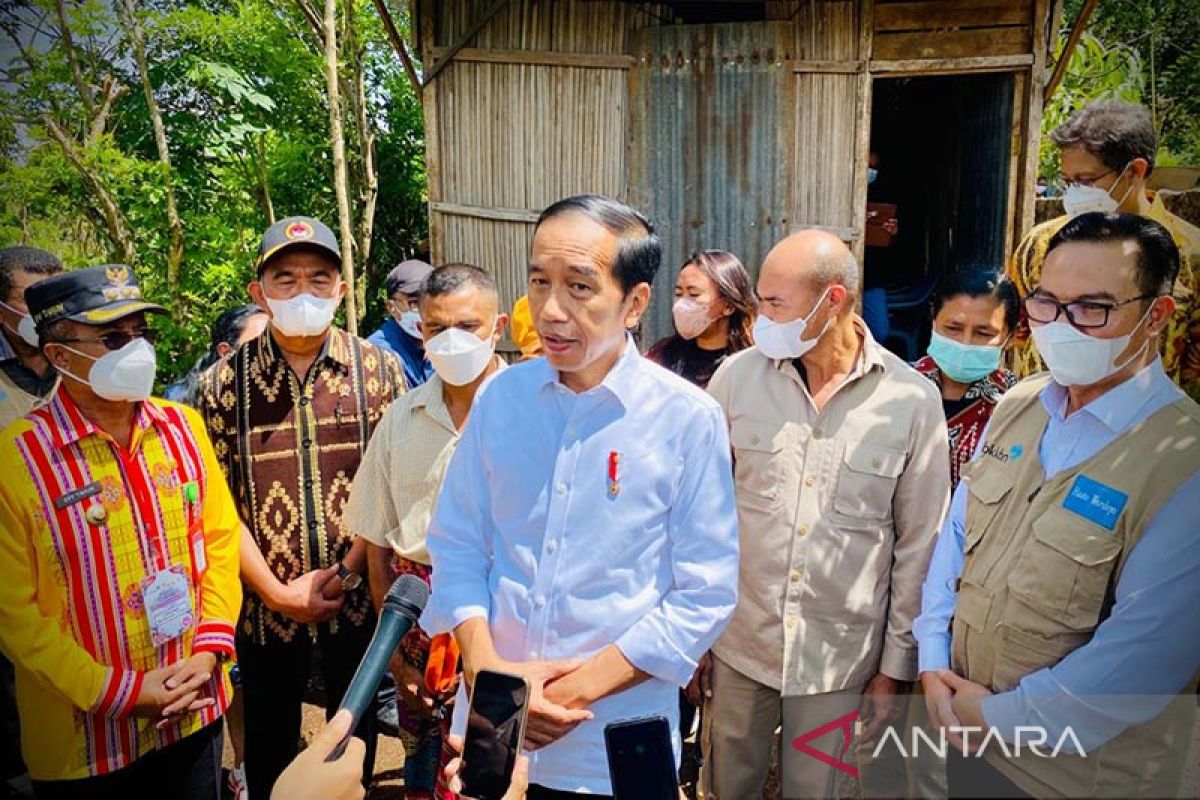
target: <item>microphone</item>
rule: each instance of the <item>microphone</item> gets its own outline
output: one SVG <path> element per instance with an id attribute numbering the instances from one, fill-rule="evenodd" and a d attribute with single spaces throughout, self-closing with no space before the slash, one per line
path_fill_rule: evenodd
<path id="1" fill-rule="evenodd" d="M 350 709 L 353 719 L 350 728 L 352 733 L 374 697 L 392 654 L 403 637 L 415 624 L 428 600 L 429 588 L 422 580 L 410 574 L 398 577 L 388 591 L 381 608 L 376 630 L 339 706 L 339 710 Z M 335 761 L 343 754 L 351 733 L 326 757 L 326 762 Z"/>

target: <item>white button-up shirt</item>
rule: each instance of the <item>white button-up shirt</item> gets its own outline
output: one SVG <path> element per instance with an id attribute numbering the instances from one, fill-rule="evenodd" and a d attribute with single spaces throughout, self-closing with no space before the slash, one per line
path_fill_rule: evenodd
<path id="1" fill-rule="evenodd" d="M 433 564 L 433 592 L 420 624 L 431 633 L 448 631 L 472 617 L 486 617 L 499 656 L 516 661 L 590 657 L 614 642 L 631 664 L 652 676 L 646 682 L 596 702 L 591 708 L 595 716 L 562 739 L 531 754 L 531 782 L 559 790 L 611 794 L 602 732 L 607 723 L 632 717 L 663 715 L 677 728 L 678 692 L 732 615 L 737 592 L 738 538 L 729 442 L 721 409 L 704 392 L 640 356 L 630 339 L 620 360 L 600 385 L 579 395 L 566 388 L 545 358 L 525 362 L 498 374 L 480 395 L 449 468 L 427 537 Z M 467 709 L 465 701 L 457 703 L 454 727 L 462 727 Z M 609 470 L 613 452 L 617 454 L 615 488 Z"/>

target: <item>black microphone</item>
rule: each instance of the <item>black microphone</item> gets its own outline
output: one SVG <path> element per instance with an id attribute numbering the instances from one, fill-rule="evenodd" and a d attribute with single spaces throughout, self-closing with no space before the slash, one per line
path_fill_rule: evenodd
<path id="1" fill-rule="evenodd" d="M 339 710 L 349 709 L 352 715 L 351 732 L 327 757 L 326 762 L 337 760 L 343 754 L 349 739 L 375 695 L 382 677 L 387 668 L 392 654 L 403 637 L 415 624 L 428 600 L 429 588 L 422 580 L 410 573 L 397 578 L 388 591 L 381 608 L 376 630 L 339 706 Z"/>

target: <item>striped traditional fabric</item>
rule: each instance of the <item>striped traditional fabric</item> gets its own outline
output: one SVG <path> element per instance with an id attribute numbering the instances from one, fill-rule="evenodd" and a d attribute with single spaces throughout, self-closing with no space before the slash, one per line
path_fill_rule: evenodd
<path id="1" fill-rule="evenodd" d="M 131 715 L 146 672 L 178 662 L 200 651 L 233 656 L 234 624 L 241 600 L 238 566 L 239 523 L 233 502 L 199 417 L 191 409 L 155 399 L 138 405 L 130 450 L 121 447 L 82 414 L 61 386 L 45 405 L 0 433 L 0 589 L 0 645 L 15 667 L 25 757 L 34 780 L 61 780 L 103 775 L 128 766 L 145 753 L 167 746 L 219 719 L 232 699 L 228 676 L 219 668 L 206 689 L 217 703 L 159 731 L 152 720 Z M 186 576 L 195 620 L 183 636 L 154 645 L 141 596 L 144 579 L 168 568 Z"/>

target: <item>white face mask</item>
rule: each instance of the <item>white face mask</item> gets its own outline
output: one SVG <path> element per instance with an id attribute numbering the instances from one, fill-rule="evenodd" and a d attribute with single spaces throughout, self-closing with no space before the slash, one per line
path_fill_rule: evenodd
<path id="1" fill-rule="evenodd" d="M 321 335 L 330 327 L 341 298 L 319 298 L 307 292 L 286 300 L 266 299 L 272 314 L 272 323 L 284 336 L 299 337 L 311 337 Z"/>
<path id="2" fill-rule="evenodd" d="M 418 324 L 420 321 L 420 315 L 418 311 L 412 310 L 407 310 L 402 313 L 397 321 L 402 330 L 410 336 L 417 339 L 422 338 Z"/>
<path id="3" fill-rule="evenodd" d="M 455 386 L 466 385 L 478 378 L 492 360 L 494 349 L 494 338 L 490 335 L 485 339 L 480 339 L 475 334 L 456 328 L 450 328 L 438 334 L 425 344 L 426 355 L 441 378 L 445 383 Z M 489 331 L 494 330 L 494 322 Z"/>
<path id="4" fill-rule="evenodd" d="M 68 350 L 93 361 L 86 380 L 59 367 L 59 371 L 80 382 L 89 385 L 98 396 L 113 401 L 143 401 L 150 397 L 156 374 L 156 354 L 153 346 L 145 338 L 136 338 L 118 350 L 109 352 L 98 358 L 63 345 Z"/>
<path id="5" fill-rule="evenodd" d="M 774 360 L 791 359 L 801 357 L 815 347 L 832 323 L 832 317 L 826 324 L 819 335 L 808 340 L 802 338 L 808 323 L 820 307 L 828 292 L 828 287 L 821 295 L 809 315 L 786 323 L 778 323 L 761 314 L 756 318 L 753 330 L 756 347 L 766 356 Z"/>
<path id="6" fill-rule="evenodd" d="M 1092 212 L 1110 213 L 1115 212 L 1128 196 L 1133 187 L 1131 183 L 1119 201 L 1111 196 L 1110 191 L 1096 186 L 1088 186 L 1072 183 L 1067 186 L 1062 197 L 1064 209 L 1071 218 Z M 1122 170 L 1113 186 L 1118 184 L 1128 168 L 1128 164 Z"/>
<path id="7" fill-rule="evenodd" d="M 20 316 L 20 321 L 14 333 L 20 337 L 25 343 L 36 349 L 39 345 L 39 339 L 34 321 L 28 313 L 22 312 L 6 303 L 0 301 L 0 305 L 11 312 Z"/>
<path id="8" fill-rule="evenodd" d="M 1098 383 L 1119 371 L 1143 353 L 1149 344 L 1149 339 L 1134 353 L 1120 363 L 1115 363 L 1116 358 L 1129 347 L 1134 332 L 1139 328 L 1149 313 L 1149 308 L 1136 327 L 1128 334 L 1108 339 L 1101 339 L 1082 332 L 1066 322 L 1055 322 L 1038 326 L 1031 326 L 1031 333 L 1038 351 L 1046 362 L 1053 379 L 1062 386 L 1088 386 Z"/>

